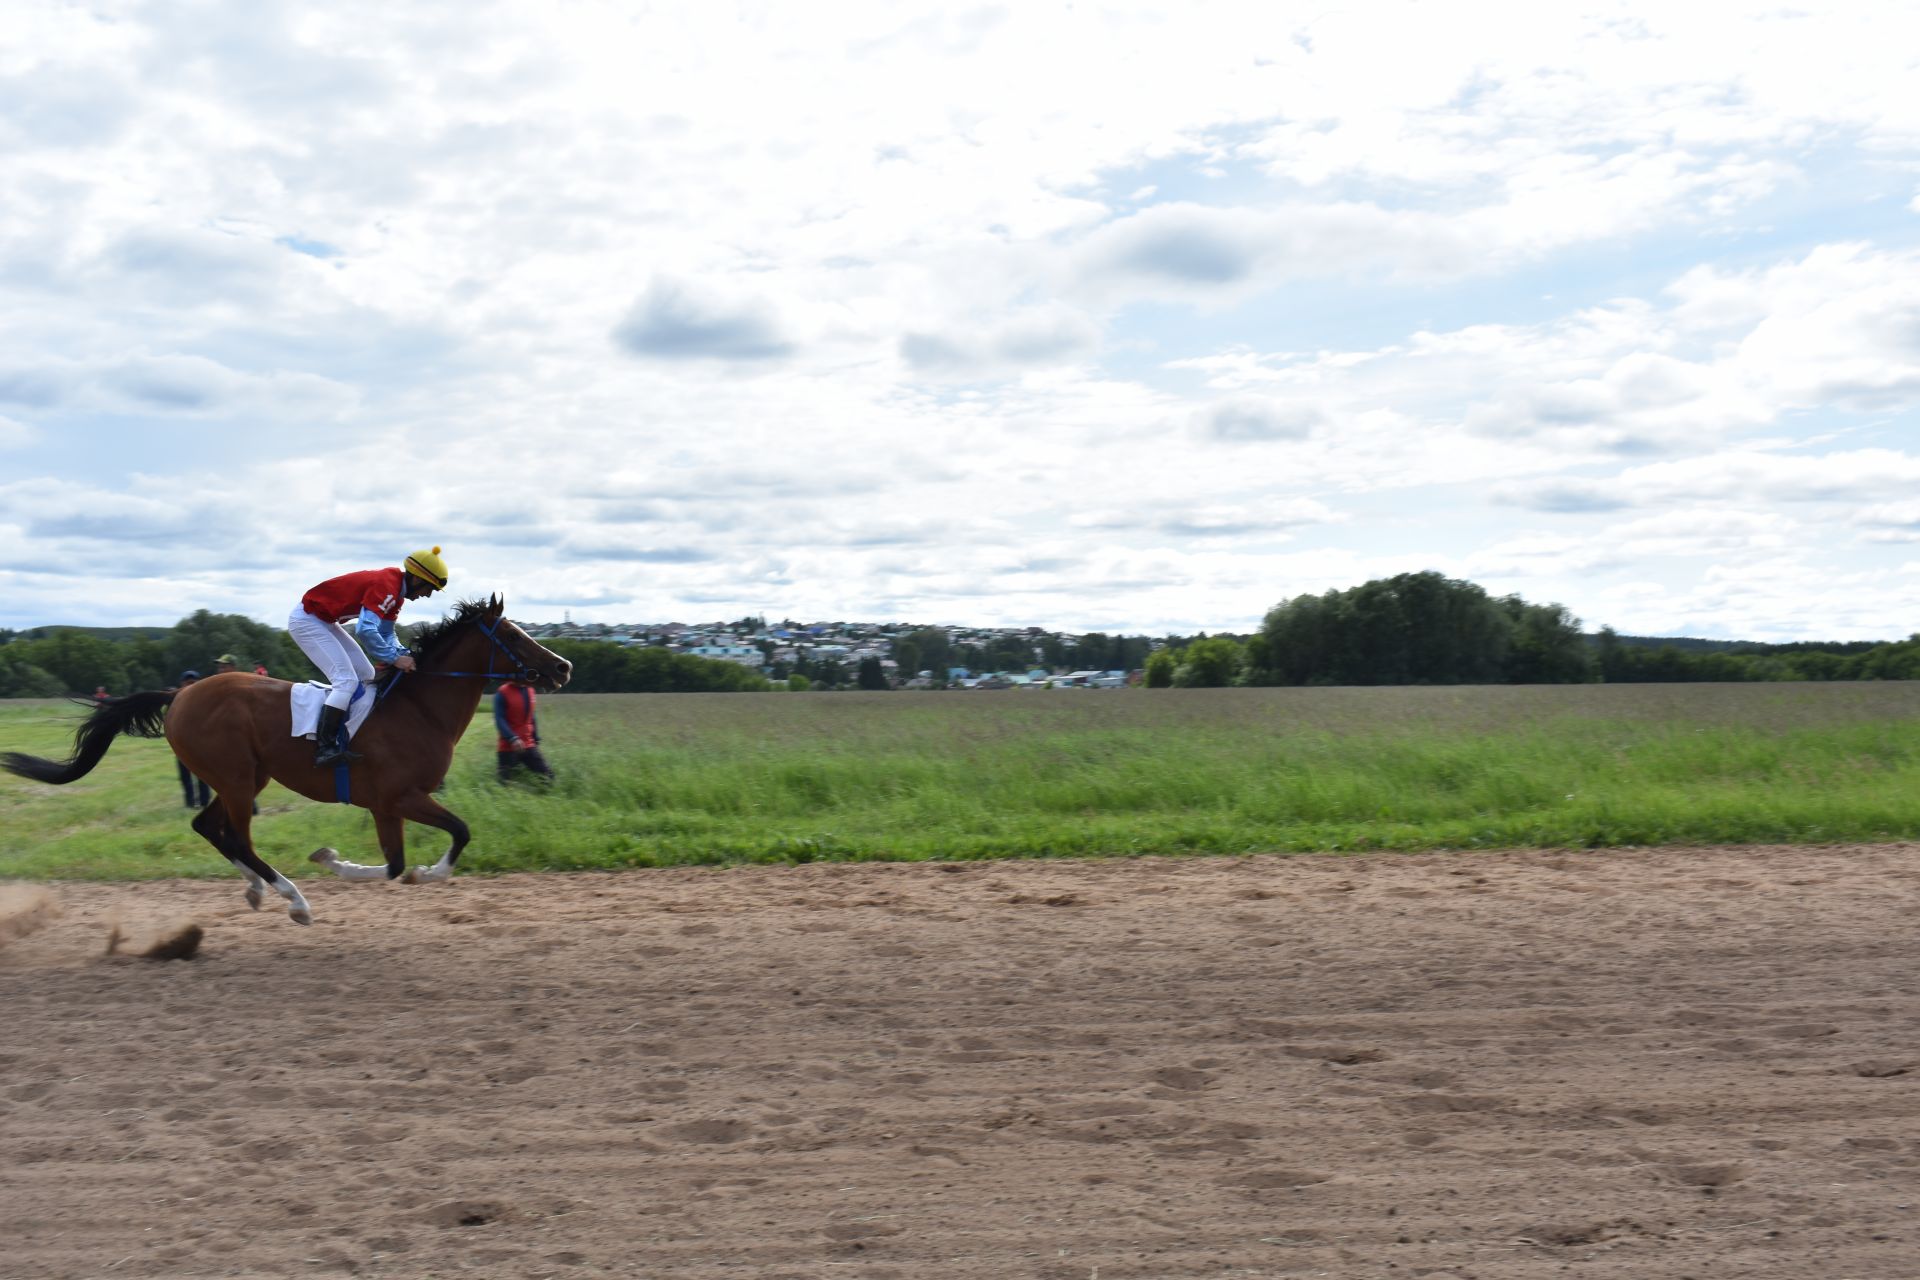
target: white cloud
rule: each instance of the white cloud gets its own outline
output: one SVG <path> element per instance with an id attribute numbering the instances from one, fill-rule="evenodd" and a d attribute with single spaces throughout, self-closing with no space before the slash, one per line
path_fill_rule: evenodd
<path id="1" fill-rule="evenodd" d="M 1269 212 L 1165 203 L 1114 221 L 1092 233 L 1078 249 L 1075 285 L 1097 299 L 1154 296 L 1222 301 L 1292 278 L 1374 271 L 1417 277 L 1463 274 L 1483 264 L 1485 247 L 1449 219 L 1421 212 L 1394 212 L 1367 203 L 1297 205 Z"/>
<path id="2" fill-rule="evenodd" d="M 1862 449 L 1811 456 L 1733 451 L 1629 468 L 1603 480 L 1551 480 L 1513 485 L 1503 491 L 1504 500 L 1538 510 L 1585 511 L 1683 502 L 1726 501 L 1782 503 L 1857 503 L 1904 493 L 1920 483 L 1920 456 L 1888 449 Z"/>
<path id="3" fill-rule="evenodd" d="M 1297 498 L 1285 500 L 1268 499 L 1243 502 L 1219 502 L 1196 505 L 1165 503 L 1154 507 L 1105 509 L 1080 512 L 1068 517 L 1067 524 L 1073 528 L 1118 532 L 1152 530 L 1183 542 L 1228 538 L 1265 537 L 1281 535 L 1306 526 L 1343 523 L 1349 516 L 1315 499 Z"/>
<path id="4" fill-rule="evenodd" d="M 1321 405 L 1310 401 L 1283 401 L 1261 396 L 1239 395 L 1225 398 L 1198 411 L 1194 419 L 1203 435 L 1227 441 L 1302 440 L 1328 419 Z"/>
<path id="5" fill-rule="evenodd" d="M 1862 537 L 1872 542 L 1920 542 L 1920 501 L 1910 499 L 1901 501 L 1874 504 L 1861 509 L 1853 516 L 1853 523 L 1862 530 Z"/>
<path id="6" fill-rule="evenodd" d="M 661 359 L 710 358 L 735 361 L 769 360 L 789 355 L 795 350 L 771 305 L 761 299 L 731 299 L 670 277 L 657 277 L 614 330 L 615 341 L 631 355 Z"/>
<path id="7" fill-rule="evenodd" d="M 1082 312 L 1062 306 L 1029 309 L 981 326 L 957 324 L 943 330 L 907 332 L 900 340 L 900 354 L 916 373 L 936 377 L 966 378 L 1009 374 L 1025 368 L 1056 365 L 1089 355 L 1099 345 L 1099 327 Z"/>

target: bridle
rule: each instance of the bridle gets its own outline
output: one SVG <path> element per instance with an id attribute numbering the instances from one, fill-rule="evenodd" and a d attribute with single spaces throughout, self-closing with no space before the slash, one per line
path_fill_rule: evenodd
<path id="1" fill-rule="evenodd" d="M 500 637 L 497 628 L 504 619 L 496 619 L 491 623 L 476 620 L 475 625 L 493 645 L 493 651 L 488 654 L 487 671 L 431 671 L 415 669 L 415 674 L 452 678 L 474 678 L 486 680 L 520 680 L 535 684 L 541 677 L 540 673 L 525 663 Z M 377 700 L 383 700 L 408 672 L 400 671 L 379 694 Z M 502 654 L 512 665 L 512 670 L 496 670 L 495 663 Z"/>

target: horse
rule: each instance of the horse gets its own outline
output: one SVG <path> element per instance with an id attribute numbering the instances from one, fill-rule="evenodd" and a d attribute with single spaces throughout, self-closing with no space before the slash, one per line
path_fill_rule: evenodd
<path id="1" fill-rule="evenodd" d="M 448 880 L 471 835 L 466 823 L 434 800 L 488 681 L 518 678 L 550 692 L 566 684 L 573 667 L 503 617 L 504 602 L 496 595 L 485 601 L 461 601 L 450 615 L 418 630 L 412 639 L 416 670 L 395 675 L 380 697 L 352 742 L 360 757 L 348 765 L 349 802 L 372 812 L 385 867 L 343 861 L 326 847 L 309 856 L 349 880 L 400 879 L 414 883 Z M 258 856 L 249 837 L 254 799 L 271 779 L 312 800 L 338 800 L 335 767 L 315 766 L 313 743 L 292 734 L 290 682 L 237 671 L 214 675 L 177 690 L 140 692 L 99 702 L 76 732 L 74 754 L 64 763 L 16 753 L 0 754 L 0 768 L 43 783 L 68 784 L 92 771 L 117 736 L 164 737 L 188 770 L 211 785 L 215 798 L 192 819 L 192 828 L 246 876 L 246 902 L 259 911 L 269 886 L 285 898 L 292 921 L 311 925 L 313 911 L 297 887 Z M 452 842 L 437 864 L 408 872 L 403 823 L 409 820 L 442 829 Z"/>

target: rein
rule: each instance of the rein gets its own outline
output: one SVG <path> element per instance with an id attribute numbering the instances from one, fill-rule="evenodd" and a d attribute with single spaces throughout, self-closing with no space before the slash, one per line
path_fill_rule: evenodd
<path id="1" fill-rule="evenodd" d="M 451 678 L 474 678 L 488 680 L 518 679 L 533 682 L 539 680 L 539 674 L 518 657 L 497 634 L 498 620 L 494 623 L 476 622 L 476 626 L 489 640 L 498 654 L 503 655 L 514 665 L 512 670 L 495 670 L 495 654 L 489 654 L 486 671 L 427 671 L 416 669 L 414 674 Z M 376 702 L 384 700 L 408 673 L 400 670 L 377 696 Z"/>

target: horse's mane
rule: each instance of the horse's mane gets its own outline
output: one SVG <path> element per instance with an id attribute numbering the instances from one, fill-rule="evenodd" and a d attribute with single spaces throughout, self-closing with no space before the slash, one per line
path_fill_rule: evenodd
<path id="1" fill-rule="evenodd" d="M 451 614 L 439 620 L 422 624 L 412 631 L 409 644 L 418 661 L 432 661 L 443 648 L 466 626 L 481 620 L 495 607 L 495 602 L 488 600 L 462 600 L 456 604 Z"/>

